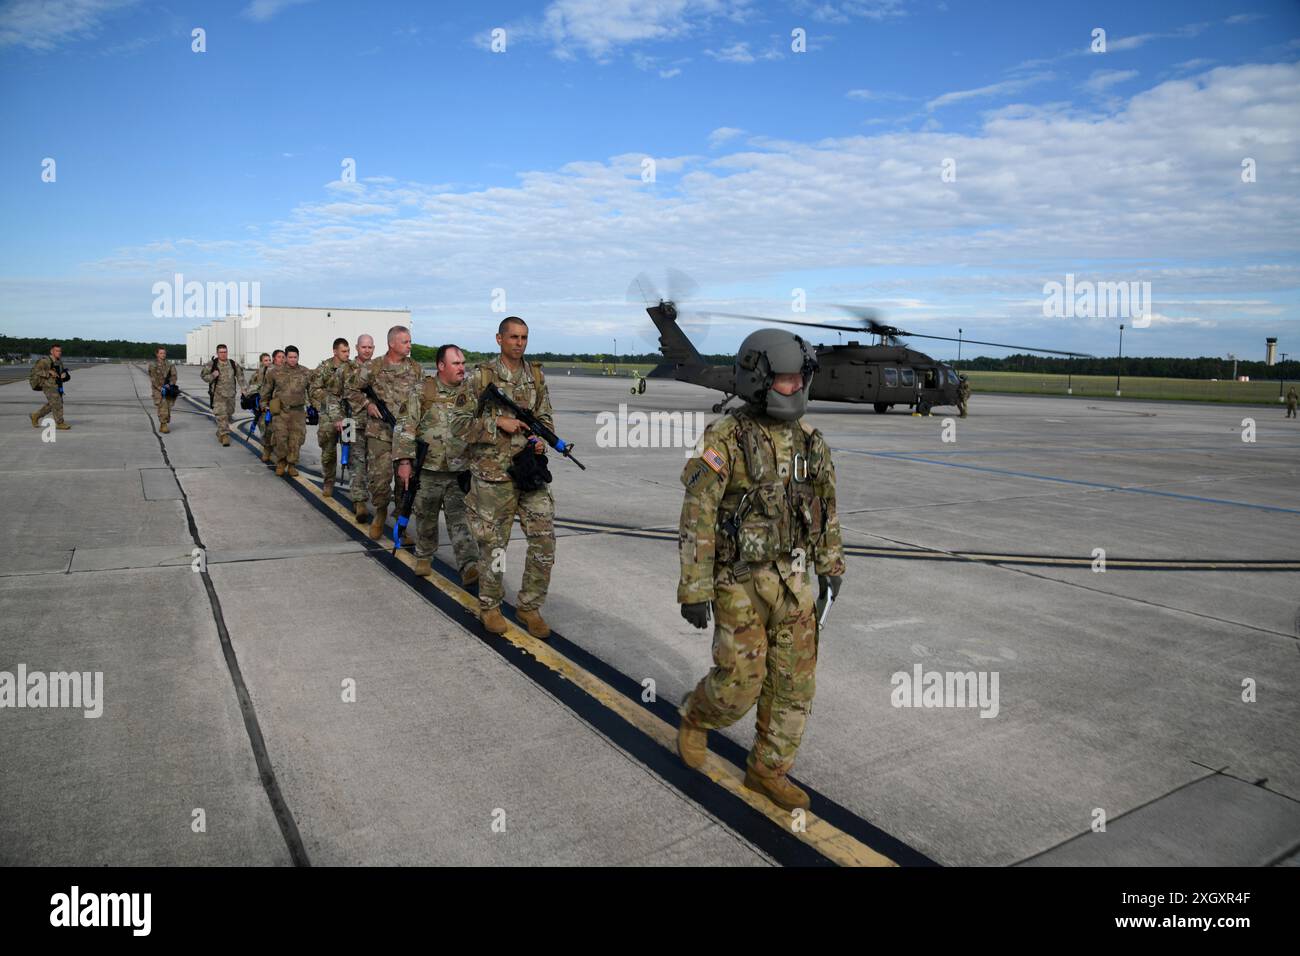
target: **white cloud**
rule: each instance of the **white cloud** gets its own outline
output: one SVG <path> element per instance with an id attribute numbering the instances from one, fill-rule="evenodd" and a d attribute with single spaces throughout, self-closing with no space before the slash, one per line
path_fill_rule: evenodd
<path id="1" fill-rule="evenodd" d="M 705 54 L 721 62 L 740 63 L 746 64 L 755 62 L 757 60 L 771 60 L 780 59 L 782 55 L 774 50 L 756 54 L 751 51 L 749 42 L 736 42 L 719 50 L 705 49 Z"/>
<path id="2" fill-rule="evenodd" d="M 827 22 L 840 23 L 848 23 L 855 19 L 866 19 L 878 21 L 905 15 L 905 5 L 902 0 L 843 0 L 832 2 L 801 2 L 795 6 L 802 12 L 806 10 L 814 19 Z"/>
<path id="3" fill-rule="evenodd" d="M 1091 75 L 1088 80 L 1083 83 L 1083 87 L 1091 92 L 1099 94 L 1106 92 L 1110 87 L 1131 80 L 1139 75 L 1138 70 L 1096 70 Z"/>
<path id="4" fill-rule="evenodd" d="M 307 3 L 313 0 L 253 0 L 242 12 L 242 16 L 257 22 L 263 22 L 272 18 L 282 11 L 290 7 Z"/>
<path id="5" fill-rule="evenodd" d="M 1226 18 L 1223 22 L 1229 25 L 1239 25 L 1257 21 L 1264 18 L 1264 15 L 1256 12 L 1237 14 Z"/>
<path id="6" fill-rule="evenodd" d="M 1052 79 L 1055 74 L 1041 73 L 1026 77 L 1004 81 L 977 88 L 946 93 L 932 99 L 925 104 L 928 111 L 970 99 L 1001 96 L 1017 93 L 1037 83 Z"/>
<path id="7" fill-rule="evenodd" d="M 743 129 L 728 127 L 719 127 L 709 134 L 708 141 L 710 148 L 715 148 L 738 136 L 743 135 L 744 131 Z"/>
<path id="8" fill-rule="evenodd" d="M 911 98 L 899 93 L 866 89 L 854 89 L 847 91 L 846 96 L 851 99 L 866 101 L 904 101 Z"/>
<path id="9" fill-rule="evenodd" d="M 570 58 L 577 50 L 599 60 L 609 58 L 621 48 L 634 44 L 680 39 L 700 30 L 713 20 L 724 19 L 736 22 L 745 19 L 749 0 L 569 0 L 555 0 L 545 8 L 540 25 L 526 25 L 518 29 L 523 36 L 543 35 L 550 40 L 557 55 Z"/>
<path id="10" fill-rule="evenodd" d="M 103 21 L 116 12 L 135 5 L 139 0 L 13 0 L 0 9 L 0 49 L 16 46 L 39 52 L 49 52 L 61 44 L 84 39 L 96 35 Z"/>

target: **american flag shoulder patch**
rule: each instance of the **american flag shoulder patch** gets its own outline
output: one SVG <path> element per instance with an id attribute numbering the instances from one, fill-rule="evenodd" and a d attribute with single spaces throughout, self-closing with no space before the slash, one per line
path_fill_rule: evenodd
<path id="1" fill-rule="evenodd" d="M 701 457 L 703 461 L 717 473 L 722 475 L 726 470 L 726 463 L 718 451 L 712 448 L 706 448 Z"/>

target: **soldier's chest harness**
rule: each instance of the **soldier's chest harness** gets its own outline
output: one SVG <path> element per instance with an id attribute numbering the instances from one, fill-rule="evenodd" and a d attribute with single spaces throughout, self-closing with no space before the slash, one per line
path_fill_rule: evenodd
<path id="1" fill-rule="evenodd" d="M 736 438 L 744 461 L 745 479 L 729 489 L 722 499 L 719 515 L 721 533 L 719 540 L 722 561 L 732 561 L 738 579 L 747 578 L 751 563 L 765 563 L 787 558 L 800 561 L 820 536 L 824 504 L 814 489 L 823 464 L 812 457 L 810 435 L 801 427 L 788 429 L 776 439 L 764 428 L 747 416 L 737 416 Z"/>

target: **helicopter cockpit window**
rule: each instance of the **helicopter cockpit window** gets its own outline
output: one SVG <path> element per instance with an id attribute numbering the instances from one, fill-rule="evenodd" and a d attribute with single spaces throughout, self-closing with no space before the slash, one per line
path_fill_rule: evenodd
<path id="1" fill-rule="evenodd" d="M 913 369 L 909 368 L 901 369 L 902 384 L 906 387 L 912 387 L 915 383 L 915 377 Z"/>
<path id="2" fill-rule="evenodd" d="M 951 369 L 946 369 L 947 382 L 951 385 L 959 385 L 958 373 Z"/>
<path id="3" fill-rule="evenodd" d="M 931 389 L 939 387 L 940 381 L 940 371 L 936 369 L 926 369 L 924 373 L 924 388 Z"/>
<path id="4" fill-rule="evenodd" d="M 898 383 L 898 369 L 888 367 L 883 369 L 884 379 L 884 383 L 886 387 L 897 387 Z"/>

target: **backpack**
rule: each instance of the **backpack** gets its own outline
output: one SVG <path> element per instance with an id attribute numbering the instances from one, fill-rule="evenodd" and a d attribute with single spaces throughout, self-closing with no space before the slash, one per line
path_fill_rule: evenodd
<path id="1" fill-rule="evenodd" d="M 43 391 L 43 377 L 40 372 L 40 368 L 39 363 L 33 365 L 29 373 L 29 384 L 34 391 Z"/>

